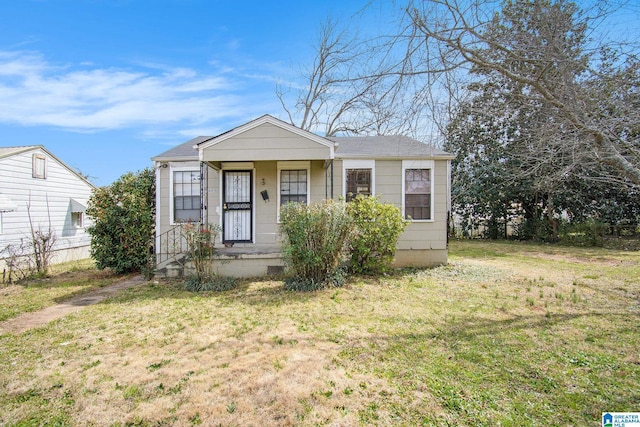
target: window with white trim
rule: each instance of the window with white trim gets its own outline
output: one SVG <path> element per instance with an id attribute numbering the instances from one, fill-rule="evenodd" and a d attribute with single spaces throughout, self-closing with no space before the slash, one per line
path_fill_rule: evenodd
<path id="1" fill-rule="evenodd" d="M 200 211 L 201 206 L 200 193 L 200 183 L 201 179 L 199 170 L 174 170 L 172 175 L 173 179 L 173 223 L 194 222 L 199 222 L 201 214 Z"/>
<path id="2" fill-rule="evenodd" d="M 308 202 L 308 173 L 307 169 L 282 169 L 280 172 L 280 206 L 290 202 L 295 202 L 307 204 Z"/>
<path id="3" fill-rule="evenodd" d="M 77 228 L 82 228 L 83 226 L 83 216 L 84 218 L 83 212 L 71 212 L 71 217 L 72 227 Z"/>
<path id="4" fill-rule="evenodd" d="M 347 203 L 361 194 L 367 196 L 375 194 L 375 160 L 343 160 L 344 187 L 343 194 Z"/>
<path id="5" fill-rule="evenodd" d="M 346 201 L 349 201 L 361 194 L 367 196 L 371 195 L 371 169 L 346 169 Z"/>
<path id="6" fill-rule="evenodd" d="M 46 179 L 46 157 L 41 154 L 34 154 L 32 161 L 32 177 L 39 179 Z"/>
<path id="7" fill-rule="evenodd" d="M 279 222 L 280 214 L 280 206 L 290 202 L 295 202 L 309 204 L 311 199 L 311 189 L 310 185 L 311 175 L 311 165 L 310 161 L 277 161 L 277 196 L 278 200 L 277 211 L 277 222 Z"/>
<path id="8" fill-rule="evenodd" d="M 417 221 L 428 221 L 433 220 L 433 161 L 424 160 L 422 161 L 403 161 L 403 210 L 405 219 Z"/>

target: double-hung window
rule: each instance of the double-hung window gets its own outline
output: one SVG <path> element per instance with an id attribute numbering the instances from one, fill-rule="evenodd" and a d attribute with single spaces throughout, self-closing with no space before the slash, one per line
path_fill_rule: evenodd
<path id="1" fill-rule="evenodd" d="M 173 210 L 173 223 L 196 222 L 200 221 L 200 210 L 201 206 L 200 193 L 200 183 L 201 179 L 199 170 L 172 170 Z"/>
<path id="2" fill-rule="evenodd" d="M 343 164 L 344 176 L 344 195 L 346 202 L 350 201 L 359 195 L 369 196 L 374 194 L 374 179 L 375 173 L 374 169 L 375 165 L 375 160 L 344 160 Z"/>
<path id="3" fill-rule="evenodd" d="M 280 172 L 280 206 L 290 202 L 295 202 L 307 204 L 308 182 L 308 171 L 305 169 L 282 169 Z"/>
<path id="4" fill-rule="evenodd" d="M 300 203 L 309 204 L 311 199 L 310 188 L 310 171 L 311 173 L 310 161 L 277 161 L 278 183 L 277 181 L 278 190 L 277 194 L 278 200 L 278 210 L 277 214 L 279 219 L 280 211 L 280 207 L 288 203 Z"/>
<path id="5" fill-rule="evenodd" d="M 403 161 L 403 210 L 405 219 L 417 221 L 428 221 L 433 220 L 433 161 L 427 160 L 417 160 L 415 161 Z"/>

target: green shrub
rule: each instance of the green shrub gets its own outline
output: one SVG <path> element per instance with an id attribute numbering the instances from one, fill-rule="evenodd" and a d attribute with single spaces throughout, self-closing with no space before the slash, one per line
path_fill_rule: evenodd
<path id="1" fill-rule="evenodd" d="M 581 246 L 587 246 L 600 247 L 604 246 L 604 239 L 607 229 L 607 225 L 599 221 L 591 218 L 581 222 L 563 224 L 561 231 L 561 240 L 563 243 Z"/>
<path id="2" fill-rule="evenodd" d="M 123 273 L 135 271 L 143 271 L 148 278 L 152 273 L 153 255 L 149 248 L 154 235 L 155 217 L 155 177 L 152 169 L 148 168 L 135 174 L 130 172 L 123 175 L 111 185 L 94 190 L 90 198 L 86 214 L 92 218 L 94 224 L 86 229 L 91 236 L 91 257 L 95 260 L 97 269 L 109 268 L 118 273 Z"/>
<path id="3" fill-rule="evenodd" d="M 347 210 L 354 222 L 355 230 L 350 242 L 350 255 L 349 270 L 355 273 L 380 273 L 386 271 L 390 268 L 393 261 L 397 243 L 399 237 L 408 223 L 403 218 L 400 209 L 393 204 L 381 203 L 377 197 L 360 195 L 348 203 Z"/>
<path id="4" fill-rule="evenodd" d="M 311 290 L 326 286 L 334 286 L 341 282 L 339 269 L 344 258 L 352 228 L 352 221 L 347 212 L 345 203 L 328 200 L 321 203 L 309 205 L 294 203 L 290 203 L 283 206 L 280 212 L 281 230 L 286 238 L 283 247 L 284 259 L 293 276 L 288 282 L 291 289 L 304 289 Z"/>

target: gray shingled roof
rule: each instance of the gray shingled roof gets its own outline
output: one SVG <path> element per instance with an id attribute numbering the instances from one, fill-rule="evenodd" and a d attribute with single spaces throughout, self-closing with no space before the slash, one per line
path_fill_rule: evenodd
<path id="1" fill-rule="evenodd" d="M 426 158 L 441 157 L 450 158 L 450 154 L 409 137 L 400 135 L 394 136 L 375 136 L 353 137 L 329 137 L 329 139 L 339 144 L 336 150 L 336 158 Z"/>
<path id="2" fill-rule="evenodd" d="M 214 138 L 210 136 L 199 136 L 179 145 L 176 146 L 156 156 L 152 157 L 153 161 L 164 160 L 166 161 L 171 160 L 181 160 L 198 159 L 198 154 L 197 150 L 193 148 L 193 146 L 200 143 L 212 138 Z"/>
<path id="3" fill-rule="evenodd" d="M 326 139 L 339 144 L 336 150 L 336 158 L 416 158 L 451 157 L 451 155 L 443 151 L 406 136 L 396 135 L 398 136 L 376 136 L 354 137 L 330 137 Z M 156 161 L 181 160 L 198 160 L 198 151 L 192 147 L 214 137 L 208 136 L 200 136 L 174 147 L 151 159 Z"/>

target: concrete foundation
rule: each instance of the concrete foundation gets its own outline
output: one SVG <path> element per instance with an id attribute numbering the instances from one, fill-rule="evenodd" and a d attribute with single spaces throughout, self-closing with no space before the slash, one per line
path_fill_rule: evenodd
<path id="1" fill-rule="evenodd" d="M 432 267 L 447 264 L 448 260 L 448 249 L 442 249 L 438 250 L 434 249 L 426 249 L 422 250 L 414 249 L 409 250 L 396 250 L 393 266 L 397 268 L 408 267 Z"/>
<path id="2" fill-rule="evenodd" d="M 279 247 L 253 246 L 240 246 L 229 248 L 219 248 L 212 262 L 215 273 L 221 276 L 226 276 L 242 278 L 272 276 L 284 273 L 285 264 Z M 399 268 L 406 267 L 432 267 L 447 264 L 448 249 L 437 250 L 431 249 L 419 250 L 413 249 L 411 250 L 397 250 L 393 267 Z M 155 276 L 176 278 L 191 274 L 193 268 L 190 262 L 185 263 L 184 270 L 181 263 L 173 262 L 159 267 Z"/>

